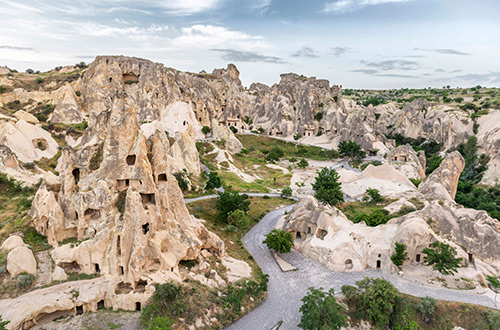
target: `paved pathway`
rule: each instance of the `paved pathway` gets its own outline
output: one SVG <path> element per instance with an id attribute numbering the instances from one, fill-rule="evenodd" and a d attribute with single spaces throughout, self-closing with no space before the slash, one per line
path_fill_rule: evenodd
<path id="1" fill-rule="evenodd" d="M 211 194 L 213 195 L 208 195 L 192 198 L 185 198 L 184 200 L 186 204 L 197 201 L 201 200 L 217 198 L 218 196 L 219 195 Z M 249 197 L 261 197 L 265 196 L 274 197 L 281 197 L 281 195 L 277 193 L 246 193 Z M 287 198 L 292 199 L 298 201 L 298 197 L 289 197 Z M 244 193 L 240 193 L 243 194 L 245 194 Z"/>
<path id="2" fill-rule="evenodd" d="M 495 302 L 487 296 L 482 296 L 461 291 L 424 286 L 401 278 L 397 276 L 378 270 L 372 270 L 361 272 L 338 273 L 330 270 L 318 263 L 296 251 L 291 252 L 282 257 L 298 268 L 298 271 L 282 273 L 270 252 L 262 242 L 265 236 L 275 225 L 284 212 L 292 209 L 292 205 L 269 213 L 243 237 L 244 245 L 265 273 L 270 275 L 268 297 L 266 301 L 250 313 L 227 328 L 229 330 L 271 330 L 278 322 L 284 321 L 280 329 L 289 330 L 298 329 L 297 325 L 300 320 L 300 312 L 301 300 L 311 286 L 327 289 L 334 288 L 336 292 L 340 292 L 341 285 L 351 284 L 367 276 L 372 277 L 382 277 L 390 281 L 402 292 L 416 296 L 430 296 L 438 299 L 477 304 L 495 308 Z"/>
<path id="3" fill-rule="evenodd" d="M 36 288 L 44 286 L 50 284 L 52 280 L 52 260 L 49 254 L 49 251 L 43 251 L 35 253 L 38 266 L 37 274 L 34 286 Z"/>

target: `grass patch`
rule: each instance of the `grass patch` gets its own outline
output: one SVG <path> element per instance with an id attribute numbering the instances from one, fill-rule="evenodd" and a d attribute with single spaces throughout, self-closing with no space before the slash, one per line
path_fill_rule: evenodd
<path id="1" fill-rule="evenodd" d="M 61 155 L 61 150 L 58 150 L 58 151 L 53 157 L 49 159 L 45 157 L 44 157 L 39 160 L 34 161 L 35 164 L 40 168 L 45 171 L 49 171 L 57 175 L 58 175 L 58 173 L 55 169 L 57 166 L 58 160 Z"/>

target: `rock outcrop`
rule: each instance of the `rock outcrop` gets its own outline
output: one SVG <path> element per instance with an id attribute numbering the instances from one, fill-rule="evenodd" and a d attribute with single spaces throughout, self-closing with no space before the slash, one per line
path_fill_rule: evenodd
<path id="1" fill-rule="evenodd" d="M 441 199 L 450 201 L 454 200 L 456 194 L 458 182 L 461 173 L 465 166 L 465 162 L 459 151 L 454 151 L 447 156 L 441 163 L 439 167 L 420 185 L 418 190 L 428 198 L 433 199 Z"/>
<path id="2" fill-rule="evenodd" d="M 14 277 L 22 273 L 36 274 L 37 268 L 37 263 L 32 251 L 25 245 L 21 245 L 14 248 L 8 253 L 7 258 L 7 264 L 6 268 L 10 275 Z"/>
<path id="3" fill-rule="evenodd" d="M 78 105 L 77 101 L 77 97 L 74 91 L 70 85 L 66 84 L 62 89 L 63 95 L 56 106 L 53 113 L 49 116 L 49 121 L 52 122 L 68 124 L 77 124 L 83 122 L 83 117 Z"/>
<path id="4" fill-rule="evenodd" d="M 179 138 L 170 146 L 169 154 L 174 160 L 171 165 L 175 172 L 183 171 L 185 169 L 188 173 L 192 173 L 198 175 L 201 173 L 199 156 L 195 140 L 194 129 L 189 125 L 187 129 L 181 133 Z"/>
<path id="5" fill-rule="evenodd" d="M 386 158 L 391 164 L 407 178 L 423 179 L 425 178 L 426 160 L 425 154 L 422 150 L 417 153 L 411 146 L 405 145 L 401 145 L 388 153 Z"/>

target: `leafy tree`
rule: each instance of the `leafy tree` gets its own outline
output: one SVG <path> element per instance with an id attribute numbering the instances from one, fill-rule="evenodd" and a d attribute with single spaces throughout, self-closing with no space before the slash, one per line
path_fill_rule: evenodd
<path id="1" fill-rule="evenodd" d="M 383 201 L 383 197 L 380 194 L 379 189 L 369 188 L 365 191 L 363 198 L 364 201 L 369 202 L 378 203 L 382 201 Z"/>
<path id="2" fill-rule="evenodd" d="M 281 197 L 291 197 L 292 195 L 292 189 L 290 187 L 286 187 L 282 189 L 281 193 Z"/>
<path id="3" fill-rule="evenodd" d="M 378 96 L 374 97 L 370 97 L 366 98 L 366 100 L 361 104 L 366 107 L 370 105 L 376 106 L 378 105 L 388 103 L 382 97 Z"/>
<path id="4" fill-rule="evenodd" d="M 237 192 L 224 191 L 226 192 L 218 192 L 218 197 L 216 203 L 216 208 L 219 213 L 219 216 L 224 220 L 226 220 L 231 212 L 238 209 L 242 210 L 245 214 L 248 212 L 250 203 L 248 199 L 248 195 L 244 194 L 240 194 Z"/>
<path id="5" fill-rule="evenodd" d="M 228 214 L 227 221 L 228 223 L 237 227 L 241 229 L 247 229 L 250 224 L 249 220 L 246 214 L 243 210 L 239 209 L 233 211 Z"/>
<path id="6" fill-rule="evenodd" d="M 269 249 L 282 253 L 286 253 L 291 251 L 291 247 L 293 246 L 294 242 L 292 234 L 279 229 L 274 229 L 265 236 L 264 244 L 266 244 Z"/>
<path id="7" fill-rule="evenodd" d="M 381 224 L 385 224 L 389 219 L 389 213 L 387 210 L 381 209 L 374 209 L 376 210 L 372 210 L 370 213 L 366 213 L 360 212 L 355 214 L 354 217 L 353 221 L 354 223 L 358 223 L 363 221 L 367 224 L 366 225 L 374 227 L 379 225 Z"/>
<path id="8" fill-rule="evenodd" d="M 341 155 L 345 157 L 355 158 L 361 158 L 365 156 L 365 153 L 361 150 L 361 146 L 355 142 L 350 140 L 345 140 L 347 141 L 341 141 L 338 146 L 338 149 Z"/>
<path id="9" fill-rule="evenodd" d="M 29 74 L 34 74 L 34 70 L 32 69 L 26 69 L 26 71 L 25 72 Z"/>
<path id="10" fill-rule="evenodd" d="M 438 241 L 437 242 L 432 243 L 429 248 L 422 249 L 422 252 L 427 256 L 424 256 L 424 261 L 426 265 L 432 265 L 434 270 L 438 270 L 440 272 L 445 275 L 452 275 L 456 273 L 456 269 L 460 267 L 460 263 L 463 259 L 455 257 L 457 253 L 455 249 L 449 245 Z"/>
<path id="11" fill-rule="evenodd" d="M 454 102 L 459 103 L 463 102 L 464 100 L 464 98 L 462 97 L 458 97 L 454 99 Z"/>
<path id="12" fill-rule="evenodd" d="M 222 179 L 221 178 L 218 174 L 217 172 L 210 172 L 208 175 L 208 180 L 205 187 L 205 190 L 210 190 L 215 189 L 221 187 L 222 183 Z"/>
<path id="13" fill-rule="evenodd" d="M 293 135 L 294 140 L 297 140 L 301 138 L 301 137 L 300 133 L 297 133 Z"/>
<path id="14" fill-rule="evenodd" d="M 203 126 L 201 130 L 204 135 L 207 136 L 211 131 L 210 127 L 208 126 Z"/>
<path id="15" fill-rule="evenodd" d="M 395 245 L 395 253 L 391 256 L 391 260 L 395 265 L 399 267 L 402 266 L 408 254 L 406 251 L 406 245 L 402 243 L 396 242 Z"/>
<path id="16" fill-rule="evenodd" d="M 324 167 L 318 174 L 312 186 L 315 192 L 315 197 L 321 202 L 333 206 L 339 203 L 344 201 L 343 194 L 341 190 L 341 184 L 339 181 L 339 176 L 335 169 Z"/>
<path id="17" fill-rule="evenodd" d="M 268 161 L 277 161 L 284 156 L 284 153 L 282 149 L 278 147 L 273 147 L 272 149 L 268 151 L 267 155 L 265 156 L 265 160 Z"/>
<path id="18" fill-rule="evenodd" d="M 6 327 L 5 326 L 9 323 L 11 322 L 9 321 L 3 321 L 1 315 L 0 317 L 0 330 L 6 330 Z"/>
<path id="19" fill-rule="evenodd" d="M 301 158 L 299 162 L 297 164 L 298 167 L 303 169 L 309 166 L 309 164 L 307 160 L 303 158 Z"/>
<path id="20" fill-rule="evenodd" d="M 360 291 L 358 302 L 358 309 L 368 320 L 381 327 L 386 327 L 389 323 L 393 312 L 399 299 L 399 292 L 391 283 L 384 279 L 378 278 L 375 279 L 371 278 L 366 278 L 356 283 Z"/>
<path id="21" fill-rule="evenodd" d="M 298 326 L 303 329 L 310 330 L 325 329 L 340 329 L 348 326 L 346 314 L 344 314 L 345 310 L 343 306 L 336 302 L 333 288 L 326 292 L 321 288 L 317 289 L 310 287 L 307 295 L 302 298 L 303 303 L 299 310 L 302 314 L 301 320 Z"/>
<path id="22" fill-rule="evenodd" d="M 230 126 L 230 130 L 235 134 L 239 131 L 238 130 L 235 126 Z"/>
<path id="23" fill-rule="evenodd" d="M 323 112 L 319 112 L 315 114 L 314 119 L 318 121 L 322 121 L 321 120 L 323 117 Z"/>

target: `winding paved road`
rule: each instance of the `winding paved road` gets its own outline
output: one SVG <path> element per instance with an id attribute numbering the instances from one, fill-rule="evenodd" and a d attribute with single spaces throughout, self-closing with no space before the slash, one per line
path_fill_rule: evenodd
<path id="1" fill-rule="evenodd" d="M 335 292 L 339 292 L 342 285 L 351 284 L 366 277 L 382 277 L 393 283 L 401 292 L 420 297 L 429 296 L 437 299 L 464 302 L 495 308 L 495 302 L 489 297 L 454 290 L 424 286 L 379 270 L 370 270 L 363 272 L 338 273 L 326 268 L 320 264 L 296 251 L 290 252 L 282 257 L 298 268 L 298 271 L 283 273 L 267 248 L 262 242 L 265 234 L 272 230 L 278 220 L 285 212 L 292 210 L 293 204 L 286 207 L 270 212 L 244 236 L 243 241 L 244 245 L 265 273 L 269 275 L 269 288 L 267 300 L 250 313 L 227 328 L 227 330 L 269 330 L 279 322 L 284 321 L 280 329 L 286 330 L 298 329 L 297 325 L 301 319 L 299 309 L 302 297 L 307 293 L 307 289 L 312 286 L 327 289 L 334 288 Z"/>

